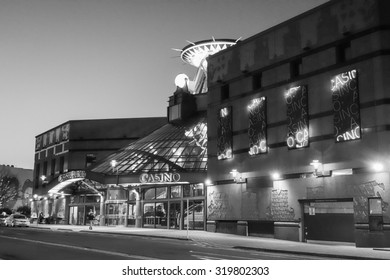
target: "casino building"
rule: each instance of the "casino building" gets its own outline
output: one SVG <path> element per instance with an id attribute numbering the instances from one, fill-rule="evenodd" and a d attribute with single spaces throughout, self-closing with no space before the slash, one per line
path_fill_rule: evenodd
<path id="1" fill-rule="evenodd" d="M 382 0 L 338 0 L 329 2 L 260 33 L 212 56 L 208 60 L 208 174 L 211 184 L 207 189 L 207 230 L 257 236 L 270 236 L 275 238 L 299 241 L 331 241 L 352 242 L 359 246 L 390 246 L 390 190 L 389 186 L 390 154 L 390 55 L 390 2 Z"/>
<path id="2" fill-rule="evenodd" d="M 195 229 L 306 242 L 321 241 L 334 241 L 354 243 L 359 247 L 390 247 L 390 79 L 390 2 L 383 0 L 332 0 L 320 6 L 244 40 L 215 39 L 193 43 L 180 50 L 181 59 L 199 69 L 192 81 L 184 73 L 176 77 L 177 91 L 170 97 L 167 112 L 168 122 L 144 136 L 103 158 L 81 173 L 76 170 L 61 176 L 57 184 L 48 189 L 48 193 L 65 196 L 68 201 L 68 221 L 73 221 L 72 215 L 85 216 L 77 207 L 87 209 L 83 201 L 92 195 L 102 225 L 117 225 L 174 229 Z"/>
<path id="3" fill-rule="evenodd" d="M 169 98 L 169 103 L 167 111 L 168 123 L 145 137 L 134 142 L 108 157 L 98 164 L 92 167 L 86 176 L 108 185 L 105 203 L 105 221 L 107 225 L 118 225 L 174 229 L 206 230 L 206 186 L 208 158 L 207 143 L 207 58 L 211 55 L 236 44 L 236 40 L 214 39 L 192 43 L 181 50 L 181 57 L 183 61 L 197 68 L 195 78 L 190 80 L 186 74 L 179 74 L 175 80 L 177 88 L 173 95 Z"/>

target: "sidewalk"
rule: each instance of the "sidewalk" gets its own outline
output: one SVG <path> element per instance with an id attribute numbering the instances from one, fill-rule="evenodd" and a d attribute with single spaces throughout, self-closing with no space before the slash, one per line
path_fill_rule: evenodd
<path id="1" fill-rule="evenodd" d="M 115 227 L 95 226 L 93 230 L 89 230 L 87 225 L 83 226 L 46 224 L 31 224 L 30 227 L 39 229 L 83 232 L 105 234 L 116 234 L 154 237 L 163 238 L 191 240 L 204 246 L 223 248 L 233 248 L 240 249 L 261 251 L 312 255 L 345 259 L 366 259 L 364 260 L 374 259 L 378 260 L 383 259 L 390 260 L 390 248 L 357 248 L 352 244 L 338 244 L 334 243 L 326 244 L 298 242 L 266 238 L 247 236 L 242 236 L 219 233 L 214 233 L 203 231 L 195 231 L 177 230 L 157 229 L 122 227 Z"/>

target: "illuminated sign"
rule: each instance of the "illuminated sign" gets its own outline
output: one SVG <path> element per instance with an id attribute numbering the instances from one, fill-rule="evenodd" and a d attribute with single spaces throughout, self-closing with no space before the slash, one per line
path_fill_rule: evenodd
<path id="1" fill-rule="evenodd" d="M 80 179 L 84 179 L 86 176 L 86 172 L 82 170 L 77 170 L 79 171 L 71 171 L 61 175 L 58 177 L 58 181 L 61 182 L 67 181 L 69 180 Z"/>
<path id="2" fill-rule="evenodd" d="M 217 155 L 219 160 L 224 159 L 232 158 L 232 112 L 231 107 L 226 107 L 221 109 L 218 113 L 218 119 L 217 142 Z"/>
<path id="3" fill-rule="evenodd" d="M 308 105 L 308 100 L 307 85 L 290 88 L 286 93 L 285 98 L 287 109 L 287 138 L 286 143 L 289 149 L 294 149 L 307 147 L 309 144 L 309 128 Z"/>
<path id="4" fill-rule="evenodd" d="M 268 149 L 267 148 L 267 126 L 266 105 L 266 101 L 265 97 L 253 99 L 251 103 L 248 107 L 249 113 L 249 126 L 248 130 L 249 144 L 249 154 L 252 155 L 267 153 Z"/>
<path id="5" fill-rule="evenodd" d="M 192 138 L 192 141 L 189 143 L 192 143 L 193 142 L 203 150 L 206 150 L 207 148 L 207 124 L 202 122 L 199 123 L 190 129 L 185 131 L 186 138 L 187 137 Z"/>
<path id="6" fill-rule="evenodd" d="M 351 70 L 335 76 L 331 81 L 332 98 L 334 115 L 334 130 L 336 142 L 342 142 L 359 139 L 361 138 L 360 121 L 360 111 L 358 87 L 357 72 L 356 70 Z"/>
<path id="7" fill-rule="evenodd" d="M 146 173 L 142 173 L 139 178 L 139 181 L 142 183 L 163 183 L 168 182 L 166 183 L 172 182 L 176 182 L 180 181 L 180 174 L 176 173 L 170 173 L 164 172 L 166 173 L 158 173 L 154 174 Z"/>

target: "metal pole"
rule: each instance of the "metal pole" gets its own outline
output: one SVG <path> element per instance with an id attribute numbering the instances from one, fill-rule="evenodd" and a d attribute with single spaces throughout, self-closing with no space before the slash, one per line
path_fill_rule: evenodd
<path id="1" fill-rule="evenodd" d="M 187 197 L 187 239 L 189 239 L 189 200 Z"/>

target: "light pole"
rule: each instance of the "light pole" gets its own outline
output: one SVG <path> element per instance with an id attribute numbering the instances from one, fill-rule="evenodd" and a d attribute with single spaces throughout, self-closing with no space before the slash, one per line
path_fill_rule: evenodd
<path id="1" fill-rule="evenodd" d="M 113 169 L 113 171 L 114 173 L 116 168 L 116 186 L 118 186 L 119 180 L 119 176 L 118 172 L 117 161 L 115 160 L 111 160 L 111 162 L 110 163 Z"/>

